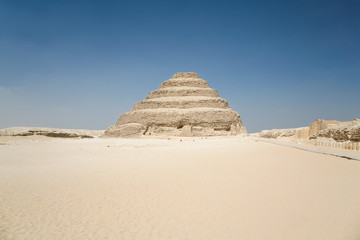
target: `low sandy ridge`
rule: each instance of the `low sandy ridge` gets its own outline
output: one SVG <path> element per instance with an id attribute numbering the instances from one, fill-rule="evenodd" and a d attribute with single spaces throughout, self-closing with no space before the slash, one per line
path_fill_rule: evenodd
<path id="1" fill-rule="evenodd" d="M 34 127 L 12 127 L 8 128 L 0 129 L 0 136 L 45 136 L 49 137 L 70 138 L 96 138 L 101 136 L 104 132 L 104 130 L 96 130 L 74 129 L 64 129 L 54 128 Z"/>

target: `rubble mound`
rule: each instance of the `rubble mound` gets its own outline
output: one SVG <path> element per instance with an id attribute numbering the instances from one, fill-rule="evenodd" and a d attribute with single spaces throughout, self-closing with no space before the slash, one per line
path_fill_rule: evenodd
<path id="1" fill-rule="evenodd" d="M 102 135 L 104 131 L 102 130 L 94 130 L 72 129 L 64 129 L 52 128 L 30 127 L 12 127 L 10 128 L 0 129 L 0 136 L 34 136 L 34 135 L 50 137 L 69 138 L 96 138 Z"/>
<path id="2" fill-rule="evenodd" d="M 303 127 L 299 128 L 281 129 L 264 130 L 257 134 L 257 136 L 264 138 L 276 138 L 281 137 L 293 137 L 297 136 L 299 132 L 305 130 L 306 128 L 307 127 Z"/>

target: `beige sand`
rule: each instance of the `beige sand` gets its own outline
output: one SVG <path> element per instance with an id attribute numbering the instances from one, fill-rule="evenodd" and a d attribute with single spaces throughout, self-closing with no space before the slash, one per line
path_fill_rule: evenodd
<path id="1" fill-rule="evenodd" d="M 252 140 L 247 138 L 211 139 L 162 140 L 158 139 L 80 139 L 53 139 L 38 137 L 30 141 L 21 141 L 32 137 L 18 137 L 16 141 L 0 138 L 0 239 L 29 239 L 34 240 L 79 239 L 142 239 L 196 239 L 256 239 L 317 240 L 321 239 L 352 240 L 360 239 L 360 162 Z"/>

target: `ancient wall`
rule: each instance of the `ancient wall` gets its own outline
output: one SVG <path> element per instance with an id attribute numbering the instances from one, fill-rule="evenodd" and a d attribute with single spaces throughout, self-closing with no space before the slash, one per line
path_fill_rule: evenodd
<path id="1" fill-rule="evenodd" d="M 341 122 L 339 121 L 333 120 L 329 120 L 317 119 L 312 123 L 310 124 L 309 129 L 309 136 L 315 135 L 318 132 L 329 127 L 337 124 Z"/>
<path id="2" fill-rule="evenodd" d="M 310 128 L 308 127 L 302 127 L 304 128 L 300 128 L 297 130 L 297 134 L 296 137 L 301 139 L 305 139 L 309 138 L 310 134 Z"/>
<path id="3" fill-rule="evenodd" d="M 351 121 L 342 122 L 335 124 L 330 125 L 326 128 L 319 131 L 315 134 L 310 137 L 311 139 L 324 138 L 329 138 L 333 139 L 338 142 L 343 142 L 347 141 L 356 142 L 360 142 L 360 119 L 355 119 Z"/>
<path id="4" fill-rule="evenodd" d="M 334 120 L 322 120 L 318 119 L 320 120 L 316 120 L 307 127 L 291 129 L 282 129 L 264 130 L 253 136 L 257 136 L 265 138 L 276 138 L 288 141 L 298 142 L 296 143 L 300 144 L 305 144 L 329 148 L 335 148 L 360 151 L 360 119 L 355 119 L 351 121 L 342 122 Z"/>

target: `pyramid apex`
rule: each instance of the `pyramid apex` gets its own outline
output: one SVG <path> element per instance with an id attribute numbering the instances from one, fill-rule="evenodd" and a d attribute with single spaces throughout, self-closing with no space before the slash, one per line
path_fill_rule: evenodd
<path id="1" fill-rule="evenodd" d="M 172 79 L 183 78 L 200 78 L 198 74 L 194 72 L 177 72 L 179 73 L 175 73 L 172 78 Z"/>

